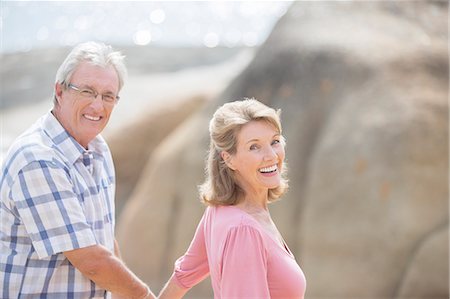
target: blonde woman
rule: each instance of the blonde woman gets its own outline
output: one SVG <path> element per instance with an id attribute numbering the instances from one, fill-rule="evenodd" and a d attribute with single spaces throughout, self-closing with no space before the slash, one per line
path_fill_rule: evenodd
<path id="1" fill-rule="evenodd" d="M 306 281 L 302 271 L 271 218 L 268 207 L 269 203 L 278 199 L 287 190 L 287 181 L 284 177 L 285 145 L 279 115 L 275 110 L 253 99 L 247 99 L 224 104 L 216 111 L 210 123 L 210 149 L 207 164 L 207 179 L 200 188 L 201 199 L 207 206 L 189 248 L 185 254 L 176 261 L 173 275 L 160 293 L 160 298 L 181 298 L 192 287 L 210 275 L 215 298 L 304 298 Z"/>

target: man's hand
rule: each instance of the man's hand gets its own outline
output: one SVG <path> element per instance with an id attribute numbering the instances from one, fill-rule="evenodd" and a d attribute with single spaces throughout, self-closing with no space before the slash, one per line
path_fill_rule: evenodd
<path id="1" fill-rule="evenodd" d="M 122 261 L 102 245 L 95 245 L 87 247 L 64 252 L 64 254 L 71 263 L 76 268 L 88 278 L 101 287 L 124 298 L 134 298 L 138 299 L 147 298 L 156 298 L 145 283 L 144 283 L 126 267 Z"/>

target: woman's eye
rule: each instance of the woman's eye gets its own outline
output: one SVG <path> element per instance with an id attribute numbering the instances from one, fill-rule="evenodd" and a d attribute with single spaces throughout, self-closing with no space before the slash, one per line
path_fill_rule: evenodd
<path id="1" fill-rule="evenodd" d="M 258 148 L 256 144 L 254 144 L 250 146 L 250 150 L 256 150 Z"/>
<path id="2" fill-rule="evenodd" d="M 281 143 L 279 142 L 281 141 L 277 139 L 272 141 L 272 145 L 277 144 Z"/>

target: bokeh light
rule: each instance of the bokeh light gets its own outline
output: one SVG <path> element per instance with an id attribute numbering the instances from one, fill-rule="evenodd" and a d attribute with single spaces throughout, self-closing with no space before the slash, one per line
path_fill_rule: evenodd
<path id="1" fill-rule="evenodd" d="M 204 37 L 204 45 L 209 48 L 213 48 L 218 46 L 217 45 L 219 44 L 219 36 L 214 32 L 208 32 Z"/>
<path id="2" fill-rule="evenodd" d="M 160 9 L 155 9 L 157 10 L 152 11 L 150 15 L 150 19 L 152 23 L 156 24 L 160 24 L 163 23 L 166 17 L 164 10 Z"/>
<path id="3" fill-rule="evenodd" d="M 267 37 L 276 22 L 287 10 L 292 1 L 188 1 L 184 2 L 140 1 L 131 3 L 124 1 L 102 1 L 98 2 L 84 1 L 1 1 L 0 20 L 1 30 L 1 53 L 28 51 L 39 48 L 71 46 L 86 40 L 96 40 L 118 45 L 154 45 L 168 47 L 216 47 L 220 46 L 231 47 L 252 47 L 260 45 Z"/>
<path id="4" fill-rule="evenodd" d="M 137 45 L 146 45 L 150 43 L 152 38 L 150 32 L 147 30 L 140 30 L 136 32 L 133 37 L 134 43 Z"/>

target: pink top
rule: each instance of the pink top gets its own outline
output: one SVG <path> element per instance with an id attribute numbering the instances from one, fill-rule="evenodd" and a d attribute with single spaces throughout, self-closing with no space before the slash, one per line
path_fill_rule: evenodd
<path id="1" fill-rule="evenodd" d="M 190 288 L 200 282 L 210 274 L 215 298 L 304 298 L 306 286 L 305 276 L 287 246 L 273 239 L 254 218 L 244 211 L 234 206 L 219 206 L 207 208 L 198 226 L 194 237 L 187 252 L 175 262 L 175 270 L 172 280 L 182 288 Z"/>

